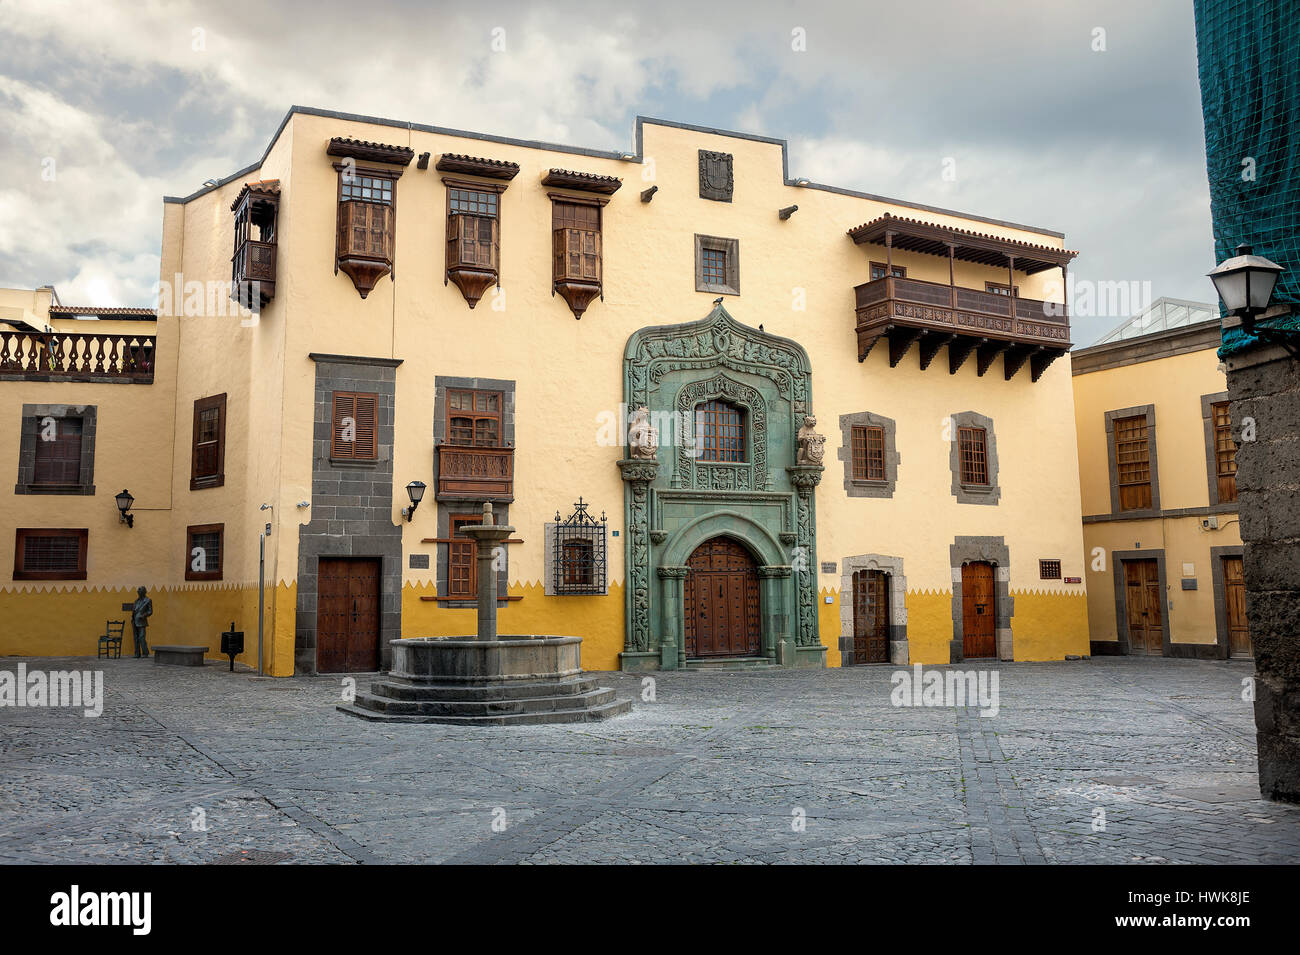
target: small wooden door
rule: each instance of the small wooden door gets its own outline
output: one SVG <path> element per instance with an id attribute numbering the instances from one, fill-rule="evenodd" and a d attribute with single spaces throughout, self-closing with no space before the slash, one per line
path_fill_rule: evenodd
<path id="1" fill-rule="evenodd" d="M 693 552 L 687 563 L 689 569 L 684 596 L 686 655 L 691 658 L 698 658 L 760 655 L 761 638 L 757 573 L 753 559 L 742 545 L 730 538 L 720 537 L 705 542 Z"/>
<path id="2" fill-rule="evenodd" d="M 855 572 L 853 576 L 853 607 L 854 637 L 853 660 L 855 664 L 888 662 L 888 636 L 889 620 L 888 597 L 888 579 L 882 571 L 869 570 Z"/>
<path id="3" fill-rule="evenodd" d="M 1159 569 L 1157 560 L 1152 559 L 1124 561 L 1128 634 L 1130 652 L 1137 654 L 1159 654 L 1163 652 L 1163 596 L 1159 583 Z"/>
<path id="4" fill-rule="evenodd" d="M 1253 651 L 1247 625 L 1243 557 L 1222 557 L 1229 647 L 1230 655 L 1236 657 L 1253 657 Z"/>
<path id="5" fill-rule="evenodd" d="M 317 670 L 322 673 L 378 671 L 380 665 L 379 640 L 379 607 L 380 583 L 378 558 L 323 558 L 319 559 L 318 578 L 317 643 Z"/>
<path id="6" fill-rule="evenodd" d="M 985 562 L 976 562 L 962 565 L 963 655 L 968 658 L 996 657 L 996 605 L 994 587 L 994 574 L 992 565 Z"/>

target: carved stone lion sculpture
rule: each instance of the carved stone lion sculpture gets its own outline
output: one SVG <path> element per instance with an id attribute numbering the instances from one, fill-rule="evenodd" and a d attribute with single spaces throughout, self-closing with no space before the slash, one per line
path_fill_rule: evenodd
<path id="1" fill-rule="evenodd" d="M 628 442 L 630 458 L 641 460 L 655 460 L 658 444 L 658 429 L 651 426 L 649 409 L 644 406 L 640 406 L 633 412 L 628 433 Z"/>
<path id="2" fill-rule="evenodd" d="M 796 464 L 801 465 L 822 466 L 825 449 L 826 437 L 816 431 L 816 417 L 808 414 L 804 419 L 804 423 L 797 434 L 798 453 Z"/>

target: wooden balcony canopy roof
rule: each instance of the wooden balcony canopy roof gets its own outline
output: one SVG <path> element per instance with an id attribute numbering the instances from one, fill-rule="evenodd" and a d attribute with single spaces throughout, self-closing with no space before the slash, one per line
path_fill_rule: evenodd
<path id="1" fill-rule="evenodd" d="M 235 211 L 247 196 L 251 195 L 255 198 L 265 198 L 278 201 L 280 190 L 279 179 L 263 180 L 253 182 L 246 182 L 231 206 L 231 212 Z"/>
<path id="2" fill-rule="evenodd" d="M 848 234 L 856 244 L 873 243 L 904 250 L 947 257 L 951 246 L 953 258 L 981 264 L 1004 267 L 1014 259 L 1014 270 L 1032 274 L 1051 268 L 1065 268 L 1078 252 L 1036 244 L 885 213 L 878 218 L 850 230 Z"/>
<path id="3" fill-rule="evenodd" d="M 520 170 L 520 166 L 514 162 L 443 152 L 434 168 L 439 171 L 460 173 L 507 181 L 512 180 Z"/>
<path id="4" fill-rule="evenodd" d="M 613 195 L 621 186 L 621 180 L 617 177 L 556 168 L 551 168 L 541 181 L 541 185 L 591 192 L 604 195 Z"/>
<path id="5" fill-rule="evenodd" d="M 66 305 L 50 305 L 49 316 L 53 318 L 64 318 L 82 316 L 94 316 L 104 319 L 157 321 L 157 314 L 154 309 L 145 307 L 109 307 Z"/>
<path id="6" fill-rule="evenodd" d="M 410 164 L 414 157 L 414 150 L 409 147 L 384 144 L 341 137 L 334 137 L 328 141 L 327 155 L 365 161 L 372 161 L 406 166 Z"/>

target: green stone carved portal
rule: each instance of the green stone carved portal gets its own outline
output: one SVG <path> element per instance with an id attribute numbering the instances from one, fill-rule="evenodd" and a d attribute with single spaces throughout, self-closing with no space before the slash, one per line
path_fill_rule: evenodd
<path id="1" fill-rule="evenodd" d="M 825 666 L 818 628 L 815 492 L 823 468 L 796 465 L 796 433 L 811 409 L 811 363 L 799 344 L 740 324 L 719 304 L 702 321 L 644 328 L 630 336 L 624 355 L 624 399 L 629 410 L 645 405 L 661 428 L 656 460 L 621 460 L 619 464 L 625 484 L 627 602 L 626 641 L 620 664 L 624 670 L 672 669 L 685 664 L 683 590 L 688 574 L 685 565 L 697 546 L 722 535 L 740 542 L 754 558 L 760 583 L 761 651 L 774 662 L 789 666 Z M 702 402 L 724 399 L 744 412 L 745 461 L 717 463 L 700 460 L 694 439 L 694 411 Z"/>

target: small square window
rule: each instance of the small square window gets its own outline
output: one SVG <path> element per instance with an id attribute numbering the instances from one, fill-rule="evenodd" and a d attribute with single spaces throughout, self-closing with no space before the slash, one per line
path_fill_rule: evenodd
<path id="1" fill-rule="evenodd" d="M 1049 580 L 1058 580 L 1062 578 L 1061 563 L 1060 559 L 1040 559 L 1040 579 Z"/>
<path id="2" fill-rule="evenodd" d="M 696 234 L 695 238 L 695 275 L 696 291 L 740 295 L 739 280 L 739 245 L 738 240 Z"/>

